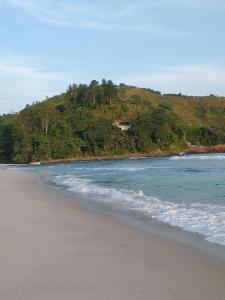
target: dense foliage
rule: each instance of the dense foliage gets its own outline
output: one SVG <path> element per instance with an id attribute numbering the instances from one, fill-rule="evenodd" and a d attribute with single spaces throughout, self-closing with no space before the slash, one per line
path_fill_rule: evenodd
<path id="1" fill-rule="evenodd" d="M 68 90 L 63 94 L 32 105 L 27 105 L 25 109 L 18 113 L 0 116 L 0 162 L 27 163 L 33 161 L 45 161 L 57 159 L 130 153 L 135 152 L 147 152 L 159 149 L 165 151 L 178 150 L 182 151 L 188 143 L 203 145 L 212 145 L 225 143 L 225 100 L 212 95 L 205 98 L 181 96 L 181 94 L 175 95 L 168 94 L 164 95 L 153 90 L 139 89 L 122 84 L 117 86 L 111 81 L 102 80 L 101 84 L 93 80 L 89 85 L 83 84 L 69 86 Z M 131 130 L 123 131 L 115 125 L 115 121 L 127 122 L 131 123 Z"/>

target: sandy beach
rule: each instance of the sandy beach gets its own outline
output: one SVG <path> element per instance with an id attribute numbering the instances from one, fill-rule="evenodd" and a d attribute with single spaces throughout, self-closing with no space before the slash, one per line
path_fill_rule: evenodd
<path id="1" fill-rule="evenodd" d="M 35 174 L 21 173 L 0 169 L 0 267 L 0 300 L 68 300 L 75 299 L 82 300 L 94 299 L 98 300 L 125 299 L 182 300 L 220 300 L 225 299 L 225 264 L 223 260 L 212 256 L 174 240 L 165 238 L 156 234 L 147 233 L 110 217 L 83 209 L 79 206 L 79 202 L 55 190 L 38 184 L 39 177 Z"/>

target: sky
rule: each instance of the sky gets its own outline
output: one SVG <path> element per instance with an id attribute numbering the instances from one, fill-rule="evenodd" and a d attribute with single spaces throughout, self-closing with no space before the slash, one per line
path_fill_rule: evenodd
<path id="1" fill-rule="evenodd" d="M 122 83 L 159 90 L 164 93 L 181 93 L 189 95 L 206 95 L 210 94 L 225 95 L 225 0 L 119 0 L 108 1 L 103 0 L 0 0 L 0 114 L 19 111 L 27 104 L 64 92 L 70 83 L 88 83 L 93 79 L 101 80 L 103 78 L 110 79 L 117 83 Z"/>

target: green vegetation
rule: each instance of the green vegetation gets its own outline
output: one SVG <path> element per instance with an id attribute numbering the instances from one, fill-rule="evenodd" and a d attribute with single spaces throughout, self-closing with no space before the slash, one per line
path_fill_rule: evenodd
<path id="1" fill-rule="evenodd" d="M 98 156 L 124 154 L 134 152 L 149 152 L 158 150 L 165 151 L 183 151 L 189 143 L 200 145 L 213 145 L 225 143 L 225 98 L 212 95 L 205 97 L 191 97 L 180 94 L 171 94 L 163 95 L 159 92 L 148 89 L 143 89 L 127 86 L 123 84 L 117 86 L 111 81 L 102 80 L 101 84 L 94 80 L 88 85 L 71 85 L 65 93 L 47 100 L 29 105 L 19 113 L 0 116 L 0 162 L 26 163 L 36 161 L 43 161 L 68 158 L 84 158 L 90 156 Z M 114 125 L 114 121 L 128 122 L 132 125 L 130 130 L 123 131 Z"/>

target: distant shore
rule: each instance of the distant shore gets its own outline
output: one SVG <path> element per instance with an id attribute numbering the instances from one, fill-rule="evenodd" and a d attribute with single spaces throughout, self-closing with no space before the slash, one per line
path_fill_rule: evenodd
<path id="1" fill-rule="evenodd" d="M 6 170 L 0 166 L 0 187 L 1 191 L 0 212 L 0 241 L 1 245 L 0 258 L 1 271 L 2 275 L 0 282 L 0 298 L 6 300 L 18 299 L 29 300 L 45 299 L 50 300 L 72 299 L 89 300 L 113 300 L 117 299 L 130 300 L 144 300 L 148 299 L 161 300 L 188 300 L 192 299 L 205 300 L 220 300 L 225 298 L 225 264 L 223 260 L 210 255 L 190 245 L 152 233 L 147 233 L 107 216 L 86 210 L 81 208 L 78 201 L 55 190 L 38 184 L 39 177 L 35 174 L 19 173 Z"/>
<path id="2" fill-rule="evenodd" d="M 158 150 L 146 152 L 140 152 L 128 153 L 120 155 L 113 155 L 91 156 L 79 157 L 62 159 L 52 160 L 42 161 L 39 163 L 43 164 L 62 163 L 66 163 L 80 161 L 90 161 L 111 160 L 116 160 L 130 158 L 135 157 L 133 158 L 148 157 L 162 157 L 178 155 L 191 154 L 196 154 L 217 153 L 224 153 L 225 151 L 225 144 L 222 144 L 218 145 L 210 146 L 190 145 L 186 148 L 188 149 L 177 151 L 164 151 Z"/>

